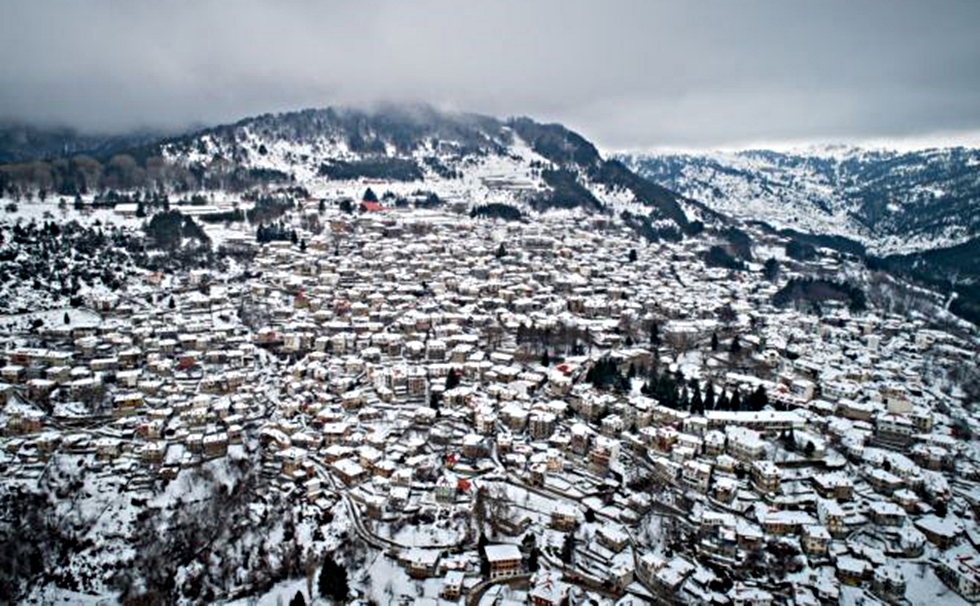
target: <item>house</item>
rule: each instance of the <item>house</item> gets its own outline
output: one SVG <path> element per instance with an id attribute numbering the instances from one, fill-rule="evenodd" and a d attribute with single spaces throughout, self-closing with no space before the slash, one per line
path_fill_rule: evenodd
<path id="1" fill-rule="evenodd" d="M 557 530 L 566 531 L 574 530 L 579 523 L 580 515 L 579 511 L 575 506 L 568 502 L 563 500 L 556 500 L 553 505 L 550 518 L 551 522 L 551 527 Z"/>
<path id="2" fill-rule="evenodd" d="M 765 493 L 774 493 L 779 491 L 781 473 L 778 467 L 770 461 L 757 461 L 752 464 L 751 473 L 753 482 L 758 489 Z"/>
<path id="3" fill-rule="evenodd" d="M 875 524 L 882 526 L 902 526 L 906 518 L 906 512 L 902 507 L 895 503 L 887 501 L 873 501 L 868 504 L 871 517 Z"/>
<path id="4" fill-rule="evenodd" d="M 872 578 L 872 592 L 884 600 L 889 603 L 900 603 L 904 600 L 906 588 L 906 581 L 902 570 L 896 566 L 893 565 L 875 566 Z"/>
<path id="5" fill-rule="evenodd" d="M 940 558 L 936 567 L 937 576 L 965 599 L 972 602 L 980 601 L 980 556 L 975 554 L 965 555 L 946 554 L 944 557 Z"/>
<path id="6" fill-rule="evenodd" d="M 591 449 L 588 453 L 588 457 L 590 468 L 594 473 L 600 474 L 608 471 L 611 463 L 618 460 L 620 449 L 620 442 L 603 436 L 597 436 Z"/>
<path id="7" fill-rule="evenodd" d="M 331 468 L 348 487 L 356 484 L 363 480 L 368 475 L 365 469 L 351 458 L 347 458 L 336 461 L 331 464 Z"/>
<path id="8" fill-rule="evenodd" d="M 839 471 L 813 475 L 811 479 L 813 485 L 819 495 L 827 499 L 850 500 L 853 495 L 853 482 L 849 476 Z"/>
<path id="9" fill-rule="evenodd" d="M 950 518 L 941 518 L 935 515 L 930 515 L 919 519 L 915 523 L 915 527 L 921 531 L 930 542 L 942 549 L 947 549 L 953 545 L 963 530 L 962 525 L 954 519 Z"/>
<path id="10" fill-rule="evenodd" d="M 865 470 L 865 477 L 874 490 L 884 495 L 890 495 L 894 492 L 902 487 L 903 483 L 901 478 L 879 467 L 873 467 Z"/>
<path id="11" fill-rule="evenodd" d="M 878 414 L 875 423 L 875 436 L 878 441 L 887 444 L 892 444 L 898 446 L 903 446 L 909 444 L 917 430 L 914 424 L 907 416 L 890 412 Z"/>
<path id="12" fill-rule="evenodd" d="M 818 518 L 822 524 L 826 526 L 831 535 L 835 537 L 839 537 L 846 533 L 845 520 L 846 515 L 843 509 L 836 501 L 828 500 L 818 500 L 817 507 Z"/>
<path id="13" fill-rule="evenodd" d="M 560 573 L 555 571 L 542 569 L 531 578 L 531 588 L 528 596 L 529 602 L 535 606 L 562 606 L 568 603 L 570 586 L 562 581 Z"/>
<path id="14" fill-rule="evenodd" d="M 857 586 L 861 584 L 872 568 L 867 561 L 850 556 L 842 555 L 837 557 L 835 562 L 837 577 L 842 583 L 853 586 Z"/>
<path id="15" fill-rule="evenodd" d="M 735 584 L 730 593 L 733 606 L 770 606 L 775 602 L 772 594 L 758 587 L 749 587 L 740 582 Z"/>
<path id="16" fill-rule="evenodd" d="M 826 555 L 831 538 L 829 531 L 823 525 L 817 524 L 811 524 L 803 527 L 801 542 L 803 550 L 807 555 L 821 556 Z"/>
<path id="17" fill-rule="evenodd" d="M 437 564 L 441 554 L 438 550 L 414 548 L 409 550 L 405 557 L 409 576 L 420 579 L 434 576 L 437 570 Z"/>
<path id="18" fill-rule="evenodd" d="M 490 567 L 490 579 L 494 580 L 520 574 L 522 561 L 522 555 L 519 549 L 516 545 L 508 544 L 495 544 L 484 546 L 484 553 Z"/>
<path id="19" fill-rule="evenodd" d="M 614 552 L 618 552 L 624 549 L 629 543 L 630 537 L 622 528 L 611 524 L 603 524 L 596 530 L 596 537 L 598 542 Z"/>
<path id="20" fill-rule="evenodd" d="M 459 599 L 461 595 L 465 577 L 463 571 L 451 570 L 444 576 L 440 592 L 440 596 L 445 599 L 451 601 L 455 601 Z"/>
<path id="21" fill-rule="evenodd" d="M 746 462 L 750 462 L 761 459 L 765 456 L 766 450 L 766 442 L 762 440 L 757 432 L 751 429 L 733 426 L 726 428 L 728 453 L 737 459 Z"/>
<path id="22" fill-rule="evenodd" d="M 709 464 L 693 460 L 689 460 L 684 463 L 682 478 L 688 485 L 702 493 L 707 493 L 710 484 L 711 474 L 711 467 Z"/>
<path id="23" fill-rule="evenodd" d="M 804 526 L 812 525 L 816 522 L 808 513 L 799 511 L 783 510 L 766 512 L 760 519 L 760 523 L 765 531 L 770 534 L 779 536 L 798 533 Z"/>

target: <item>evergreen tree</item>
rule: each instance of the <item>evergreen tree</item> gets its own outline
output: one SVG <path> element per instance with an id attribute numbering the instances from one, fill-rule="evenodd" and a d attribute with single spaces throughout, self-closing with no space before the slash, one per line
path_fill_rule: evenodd
<path id="1" fill-rule="evenodd" d="M 320 199 L 318 203 L 318 212 L 319 214 L 323 214 L 325 212 L 326 208 L 325 200 L 324 199 Z"/>
<path id="2" fill-rule="evenodd" d="M 364 193 L 362 200 L 365 202 L 373 202 L 375 203 L 379 201 L 377 196 L 369 186 Z"/>
<path id="3" fill-rule="evenodd" d="M 706 388 L 704 399 L 703 410 L 714 410 L 716 405 L 715 398 L 715 393 L 713 383 L 709 381 Z"/>
<path id="4" fill-rule="evenodd" d="M 632 263 L 636 262 L 638 257 L 637 252 L 635 249 L 630 249 L 628 256 L 628 259 L 630 263 Z"/>
<path id="5" fill-rule="evenodd" d="M 717 403 L 715 409 L 721 411 L 727 411 L 731 410 L 730 406 L 730 402 L 723 388 L 720 395 L 717 400 Z"/>
<path id="6" fill-rule="evenodd" d="M 699 384 L 695 381 L 694 385 L 690 408 L 691 414 L 696 415 L 703 415 L 705 411 L 701 392 Z"/>
<path id="7" fill-rule="evenodd" d="M 711 343 L 711 350 L 713 351 L 717 351 L 719 344 L 718 337 L 716 332 L 712 332 Z"/>
<path id="8" fill-rule="evenodd" d="M 738 412 L 742 410 L 741 404 L 741 400 L 740 391 L 737 386 L 733 393 L 729 407 L 730 410 L 734 412 Z"/>
<path id="9" fill-rule="evenodd" d="M 539 550 L 535 545 L 530 551 L 528 555 L 527 562 L 527 567 L 529 572 L 534 573 L 539 570 Z"/>
<path id="10" fill-rule="evenodd" d="M 661 338 L 659 332 L 659 324 L 655 321 L 651 324 L 650 335 L 650 344 L 655 348 L 659 347 L 661 343 Z"/>
<path id="11" fill-rule="evenodd" d="M 573 560 L 575 545 L 575 538 L 573 533 L 566 533 L 564 537 L 560 555 L 562 563 L 570 566 Z"/>
<path id="12" fill-rule="evenodd" d="M 748 408 L 754 411 L 761 411 L 768 403 L 768 397 L 764 387 L 760 384 L 747 399 Z"/>
<path id="13" fill-rule="evenodd" d="M 738 335 L 735 335 L 732 340 L 730 346 L 730 353 L 733 355 L 737 355 L 741 350 L 741 345 L 739 341 Z"/>
<path id="14" fill-rule="evenodd" d="M 176 305 L 173 296 L 171 296 L 169 300 L 168 307 L 170 310 L 175 309 Z"/>
<path id="15" fill-rule="evenodd" d="M 332 556 L 328 555 L 324 558 L 318 581 L 318 588 L 321 596 L 327 599 L 331 599 L 335 602 L 344 602 L 347 598 L 349 592 L 349 588 L 346 571 L 336 563 Z"/>
<path id="16" fill-rule="evenodd" d="M 70 324 L 70 317 L 68 312 L 66 311 L 64 314 L 63 319 L 63 323 L 66 324 Z"/>
<path id="17" fill-rule="evenodd" d="M 546 348 L 543 354 L 542 353 L 541 362 L 540 360 L 541 365 L 546 367 L 550 366 L 550 357 L 549 353 L 547 349 Z"/>
<path id="18" fill-rule="evenodd" d="M 497 259 L 501 259 L 508 254 L 502 241 L 495 252 L 495 256 Z"/>
<path id="19" fill-rule="evenodd" d="M 489 541 L 486 536 L 486 535 L 481 531 L 478 541 L 478 551 L 480 559 L 480 571 L 482 576 L 489 576 L 490 572 L 489 560 L 486 556 L 485 548 L 489 545 Z M 477 496 L 479 499 L 480 493 L 478 489 Z"/>
<path id="20" fill-rule="evenodd" d="M 445 385 L 445 391 L 448 391 L 456 387 L 460 384 L 460 379 L 459 375 L 455 369 L 449 371 L 446 378 Z"/>
<path id="21" fill-rule="evenodd" d="M 298 590 L 294 596 L 289 602 L 289 606 L 306 606 L 306 602 L 304 597 L 302 591 Z"/>
<path id="22" fill-rule="evenodd" d="M 779 274 L 779 263 L 775 258 L 771 257 L 765 262 L 763 274 L 767 281 L 773 282 L 776 280 Z"/>
<path id="23" fill-rule="evenodd" d="M 482 484 L 477 490 L 473 500 L 473 517 L 477 522 L 480 533 L 480 541 L 487 541 L 483 531 L 486 520 L 487 512 L 487 496 L 485 487 Z"/>

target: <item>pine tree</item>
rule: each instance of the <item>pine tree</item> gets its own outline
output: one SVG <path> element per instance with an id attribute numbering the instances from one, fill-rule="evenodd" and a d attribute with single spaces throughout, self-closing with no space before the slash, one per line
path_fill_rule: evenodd
<path id="1" fill-rule="evenodd" d="M 171 296 L 168 304 L 168 308 L 172 310 L 173 308 L 174 310 L 176 306 L 174 298 Z"/>
<path id="2" fill-rule="evenodd" d="M 741 411 L 741 398 L 739 389 L 736 387 L 733 393 L 729 407 L 731 411 L 736 412 Z"/>
<path id="3" fill-rule="evenodd" d="M 508 254 L 502 241 L 495 252 L 495 256 L 497 259 L 501 259 Z"/>
<path id="4" fill-rule="evenodd" d="M 730 410 L 730 403 L 728 397 L 723 388 L 721 393 L 717 400 L 717 403 L 715 409 L 721 411 L 726 411 Z"/>
<path id="5" fill-rule="evenodd" d="M 733 355 L 737 355 L 741 350 L 741 345 L 737 335 L 733 337 L 730 346 L 730 353 Z"/>
<path id="6" fill-rule="evenodd" d="M 328 554 L 324 559 L 318 581 L 318 588 L 321 596 L 327 599 L 331 599 L 336 602 L 342 602 L 346 600 L 349 592 L 349 588 L 346 571 L 338 565 L 334 559 Z"/>
<path id="7" fill-rule="evenodd" d="M 571 564 L 573 559 L 575 546 L 575 538 L 573 533 L 567 533 L 564 537 L 560 555 L 562 562 L 567 565 Z"/>
<path id="8" fill-rule="evenodd" d="M 473 517 L 477 522 L 480 533 L 480 541 L 487 541 L 483 531 L 487 515 L 487 499 L 486 488 L 481 485 L 477 490 L 473 502 Z"/>
<path id="9" fill-rule="evenodd" d="M 457 387 L 460 383 L 460 379 L 459 375 L 456 370 L 450 370 L 446 377 L 445 386 L 445 391 L 448 391 Z"/>
<path id="10" fill-rule="evenodd" d="M 628 256 L 628 259 L 630 263 L 632 263 L 636 262 L 638 257 L 637 252 L 635 249 L 630 249 Z"/>
<path id="11" fill-rule="evenodd" d="M 543 354 L 542 353 L 541 362 L 540 360 L 541 365 L 546 367 L 550 366 L 551 361 L 549 353 L 547 349 L 546 348 Z"/>
<path id="12" fill-rule="evenodd" d="M 298 590 L 294 596 L 289 602 L 289 606 L 306 606 L 306 602 L 304 597 L 302 591 Z"/>
<path id="13" fill-rule="evenodd" d="M 539 567 L 539 551 L 536 546 L 531 548 L 527 560 L 527 567 L 529 572 L 533 573 L 538 571 Z"/>
<path id="14" fill-rule="evenodd" d="M 374 203 L 378 202 L 377 196 L 369 186 L 364 193 L 362 200 L 365 202 L 374 202 Z"/>
<path id="15" fill-rule="evenodd" d="M 659 332 L 659 324 L 655 321 L 651 324 L 650 335 L 650 344 L 656 348 L 661 344 L 661 338 Z"/>
<path id="16" fill-rule="evenodd" d="M 699 384 L 695 381 L 693 389 L 693 394 L 691 398 L 691 403 L 690 410 L 692 415 L 703 415 L 705 411 L 701 392 Z"/>
<path id="17" fill-rule="evenodd" d="M 775 258 L 771 257 L 765 261 L 763 275 L 768 281 L 773 282 L 775 281 L 779 274 L 779 263 Z"/>
<path id="18" fill-rule="evenodd" d="M 716 405 L 715 398 L 715 393 L 713 383 L 709 381 L 707 385 L 704 398 L 703 411 L 714 410 Z"/>
<path id="19" fill-rule="evenodd" d="M 677 409 L 684 411 L 691 411 L 691 407 L 690 398 L 687 386 L 686 385 L 681 389 L 677 404 Z"/>
<path id="20" fill-rule="evenodd" d="M 717 351 L 719 345 L 717 333 L 713 331 L 711 339 L 711 350 L 713 351 Z"/>
<path id="21" fill-rule="evenodd" d="M 66 324 L 70 324 L 70 317 L 68 312 L 66 311 L 64 314 L 63 319 L 63 323 Z"/>

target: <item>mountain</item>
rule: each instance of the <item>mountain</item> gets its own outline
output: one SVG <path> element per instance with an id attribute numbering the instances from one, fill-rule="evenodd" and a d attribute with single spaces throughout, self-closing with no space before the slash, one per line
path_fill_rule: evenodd
<path id="1" fill-rule="evenodd" d="M 473 114 L 442 112 L 427 106 L 390 106 L 371 111 L 331 108 L 262 115 L 176 137 L 119 148 L 92 158 L 62 158 L 40 163 L 32 162 L 0 166 L 0 190 L 11 196 L 33 192 L 68 196 L 108 190 L 160 189 L 183 193 L 203 190 L 241 192 L 257 186 L 299 187 L 313 193 L 326 184 L 385 182 L 394 196 L 423 191 L 449 202 L 478 206 L 507 205 L 517 212 L 574 209 L 625 217 L 649 238 L 677 238 L 692 227 L 680 200 L 674 193 L 635 174 L 617 160 L 604 159 L 584 137 L 556 124 L 541 124 L 529 118 L 500 119 Z"/>
<path id="2" fill-rule="evenodd" d="M 140 131 L 116 135 L 97 135 L 81 133 L 73 129 L 65 127 L 41 127 L 32 125 L 8 122 L 0 124 L 0 164 L 33 161 L 80 154 L 103 156 L 109 155 L 125 149 L 159 140 L 162 136 L 159 132 L 149 131 Z"/>
<path id="3" fill-rule="evenodd" d="M 963 148 L 932 149 L 910 152 L 875 150 L 836 146 L 789 153 L 762 150 L 701 154 L 628 154 L 617 157 L 628 167 L 651 180 L 731 216 L 807 233 L 837 235 L 859 241 L 877 255 L 908 253 L 961 244 L 980 234 L 980 150 Z"/>
<path id="4" fill-rule="evenodd" d="M 398 106 L 371 112 L 348 109 L 319 109 L 260 116 L 160 143 L 156 152 L 174 164 L 192 169 L 205 180 L 218 177 L 230 170 L 246 170 L 286 182 L 297 181 L 305 184 L 341 180 L 380 179 L 421 185 L 446 200 L 477 204 L 508 204 L 523 211 L 578 208 L 605 213 L 625 211 L 661 224 L 687 230 L 689 221 L 675 194 L 636 175 L 616 160 L 603 159 L 593 145 L 580 135 L 557 124 L 542 124 L 528 118 L 504 120 L 473 114 L 442 113 L 428 106 Z"/>

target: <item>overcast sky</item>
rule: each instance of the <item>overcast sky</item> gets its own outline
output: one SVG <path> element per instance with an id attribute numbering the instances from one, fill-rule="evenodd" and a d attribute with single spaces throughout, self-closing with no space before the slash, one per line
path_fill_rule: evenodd
<path id="1" fill-rule="evenodd" d="M 0 30 L 4 56 L 0 66 L 0 117 L 68 125 L 91 131 L 117 131 L 141 127 L 166 128 L 229 121 L 257 113 L 334 105 L 366 105 L 380 101 L 409 101 L 500 116 L 521 115 L 565 123 L 607 150 L 638 148 L 707 148 L 809 141 L 917 140 L 942 136 L 949 142 L 972 139 L 980 130 L 980 0 L 714 1 L 502 1 L 358 0 L 349 2 L 224 0 L 8 0 L 3 3 Z"/>

